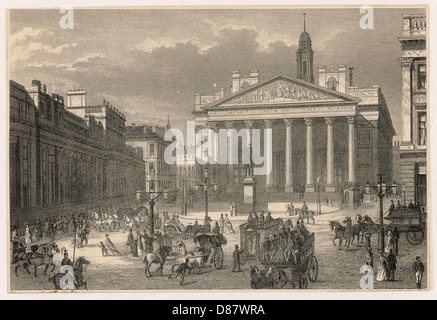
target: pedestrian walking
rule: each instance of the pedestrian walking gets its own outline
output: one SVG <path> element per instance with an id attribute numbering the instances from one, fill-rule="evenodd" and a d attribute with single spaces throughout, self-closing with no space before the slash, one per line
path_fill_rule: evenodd
<path id="1" fill-rule="evenodd" d="M 423 263 L 422 264 L 421 259 L 418 255 L 418 257 L 416 257 L 416 260 L 413 266 L 413 269 L 415 273 L 416 281 L 416 285 L 417 289 L 421 289 L 422 282 L 424 271 L 425 273 L 425 267 Z"/>
<path id="2" fill-rule="evenodd" d="M 393 251 L 393 239 L 394 235 L 393 234 L 393 230 L 392 226 L 389 226 L 387 233 L 387 236 L 385 249 L 385 253 L 389 254 L 392 249 Z"/>
<path id="3" fill-rule="evenodd" d="M 224 214 L 221 214 L 221 216 L 219 220 L 219 224 L 221 231 L 221 233 L 225 233 L 225 223 Z"/>
<path id="4" fill-rule="evenodd" d="M 233 271 L 231 272 L 241 272 L 241 260 L 240 255 L 244 253 L 244 250 L 240 250 L 238 245 L 235 246 L 235 250 L 233 253 Z"/>
<path id="5" fill-rule="evenodd" d="M 385 256 L 383 251 L 381 251 L 380 254 L 380 256 L 378 260 L 378 272 L 377 276 L 376 281 L 380 282 L 387 281 L 387 260 Z"/>
<path id="6" fill-rule="evenodd" d="M 399 254 L 399 245 L 400 233 L 397 227 L 395 227 L 393 231 L 393 251 L 395 256 L 398 256 Z"/>
<path id="7" fill-rule="evenodd" d="M 371 234 L 367 232 L 365 234 L 365 249 L 367 250 L 371 249 Z"/>
<path id="8" fill-rule="evenodd" d="M 370 248 L 366 250 L 365 257 L 365 265 L 367 265 L 373 268 L 374 268 L 374 257 L 373 252 L 371 248 Z"/>
<path id="9" fill-rule="evenodd" d="M 397 261 L 396 257 L 393 252 L 393 250 L 391 250 L 389 255 L 387 258 L 387 280 L 390 281 L 395 281 L 395 272 L 397 269 Z"/>

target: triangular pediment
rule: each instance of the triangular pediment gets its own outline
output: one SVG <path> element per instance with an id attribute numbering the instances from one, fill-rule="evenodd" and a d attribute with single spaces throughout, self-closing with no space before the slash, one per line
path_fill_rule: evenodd
<path id="1" fill-rule="evenodd" d="M 315 103 L 322 102 L 353 102 L 358 100 L 356 98 L 342 93 L 327 89 L 323 87 L 297 79 L 286 76 L 280 76 L 264 82 L 255 84 L 245 89 L 205 106 L 204 109 L 214 109 L 222 107 L 252 105 L 275 104 L 301 104 L 313 102 Z"/>

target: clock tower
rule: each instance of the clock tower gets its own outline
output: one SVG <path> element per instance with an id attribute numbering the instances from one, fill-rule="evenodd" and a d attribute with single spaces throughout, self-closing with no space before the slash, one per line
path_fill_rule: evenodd
<path id="1" fill-rule="evenodd" d="M 297 62 L 297 78 L 309 82 L 314 83 L 313 62 L 313 58 L 314 52 L 312 49 L 312 43 L 310 35 L 306 31 L 306 23 L 305 18 L 306 14 L 304 14 L 304 32 L 300 35 L 299 42 L 299 48 L 296 54 L 297 54 L 296 60 Z"/>

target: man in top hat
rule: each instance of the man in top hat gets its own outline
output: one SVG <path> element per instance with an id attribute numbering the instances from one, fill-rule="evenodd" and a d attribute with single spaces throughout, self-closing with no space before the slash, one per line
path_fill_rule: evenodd
<path id="1" fill-rule="evenodd" d="M 244 250 L 240 250 L 238 245 L 235 246 L 235 250 L 233 253 L 233 271 L 231 272 L 241 272 L 241 262 L 240 257 L 244 252 Z"/>

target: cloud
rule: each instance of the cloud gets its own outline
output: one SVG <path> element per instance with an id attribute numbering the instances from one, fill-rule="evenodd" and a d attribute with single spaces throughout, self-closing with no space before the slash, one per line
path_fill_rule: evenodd
<path id="1" fill-rule="evenodd" d="M 29 38 L 35 40 L 35 39 L 39 39 L 44 35 L 49 35 L 49 36 L 53 35 L 53 32 L 47 29 L 34 29 L 30 27 L 26 27 L 21 30 L 11 35 L 11 45 L 15 45 L 20 42 L 25 42 L 29 40 Z"/>
<path id="2" fill-rule="evenodd" d="M 36 55 L 40 55 L 45 56 L 43 55 L 49 54 L 58 55 L 62 53 L 67 49 L 77 47 L 78 43 L 66 44 L 62 45 L 53 47 L 49 45 L 44 44 L 41 42 L 29 42 L 31 43 L 20 44 L 16 44 L 11 46 L 11 58 L 13 62 L 24 61 L 28 60 L 32 57 Z"/>

